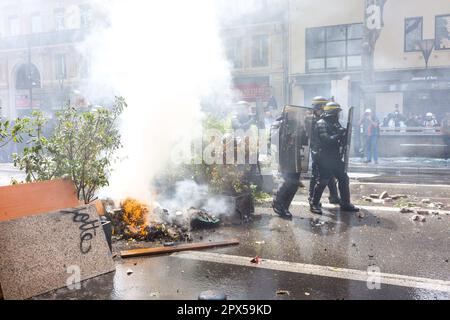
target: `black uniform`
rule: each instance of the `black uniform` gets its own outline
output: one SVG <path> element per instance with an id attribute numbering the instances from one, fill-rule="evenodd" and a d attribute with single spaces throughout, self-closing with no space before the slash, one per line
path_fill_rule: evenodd
<path id="1" fill-rule="evenodd" d="M 300 186 L 301 164 L 303 157 L 309 156 L 309 152 L 302 151 L 302 146 L 308 146 L 309 144 L 307 131 L 304 123 L 298 123 L 298 119 L 294 115 L 306 109 L 300 109 L 297 107 L 286 107 L 282 116 L 278 120 L 278 126 L 280 127 L 279 166 L 282 181 L 274 197 L 272 206 L 275 212 L 282 217 L 291 219 L 292 215 L 289 211 L 290 205 Z"/>
<path id="2" fill-rule="evenodd" d="M 316 184 L 318 183 L 320 174 L 318 160 L 316 154 L 313 152 L 312 155 L 312 169 L 310 183 L 309 194 L 309 198 L 310 202 L 312 201 L 314 189 Z M 332 204 L 340 204 L 340 200 L 337 187 L 337 181 L 334 176 L 329 179 L 328 185 L 330 195 L 329 199 Z M 312 150 L 314 150 L 316 144 L 319 143 L 318 138 L 313 135 L 311 138 L 311 146 Z M 312 124 L 312 132 L 316 126 L 317 122 L 321 118 L 315 114 Z"/>
<path id="3" fill-rule="evenodd" d="M 339 123 L 337 116 L 325 113 L 317 123 L 313 131 L 313 138 L 317 142 L 312 147 L 312 154 L 317 164 L 318 172 L 318 179 L 315 185 L 312 200 L 313 205 L 318 206 L 324 190 L 333 176 L 338 180 L 341 199 L 341 208 L 351 211 L 358 211 L 355 207 L 351 205 L 350 201 L 349 178 L 345 170 L 345 166 L 341 152 L 341 147 L 346 143 L 346 130 Z"/>

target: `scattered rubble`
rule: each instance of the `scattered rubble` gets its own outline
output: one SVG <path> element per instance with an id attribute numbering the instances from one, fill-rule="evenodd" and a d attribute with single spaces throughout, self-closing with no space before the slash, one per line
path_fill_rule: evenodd
<path id="1" fill-rule="evenodd" d="M 412 221 L 419 222 L 426 222 L 426 218 L 424 216 L 418 215 L 414 215 L 411 219 Z"/>
<path id="2" fill-rule="evenodd" d="M 262 262 L 262 258 L 259 256 L 257 256 L 250 261 L 250 262 L 254 264 L 261 264 Z"/>
<path id="3" fill-rule="evenodd" d="M 406 214 L 407 213 L 414 213 L 414 210 L 411 209 L 407 207 L 404 207 L 400 209 L 400 213 Z"/>
<path id="4" fill-rule="evenodd" d="M 192 208 L 186 212 L 180 211 L 171 214 L 168 210 L 157 206 L 152 210 L 146 205 L 134 199 L 127 199 L 121 203 L 121 208 L 113 208 L 111 205 L 107 206 L 107 216 L 112 222 L 113 235 L 117 238 L 128 240 L 147 241 L 151 242 L 156 241 L 161 241 L 167 246 L 172 242 L 192 242 L 192 235 L 188 232 L 192 229 L 214 228 L 220 224 L 220 219 L 209 214 L 205 211 Z M 152 221 L 149 221 L 151 217 Z"/>
<path id="5" fill-rule="evenodd" d="M 285 295 L 289 296 L 290 294 L 290 292 L 286 290 L 277 290 L 276 293 L 278 295 Z"/>
<path id="6" fill-rule="evenodd" d="M 393 200 L 407 199 L 408 197 L 407 195 L 399 194 L 397 195 L 392 195 L 391 198 Z"/>
<path id="7" fill-rule="evenodd" d="M 425 210 L 418 210 L 415 212 L 419 215 L 429 215 L 430 213 L 429 211 Z"/>
<path id="8" fill-rule="evenodd" d="M 220 219 L 216 218 L 218 217 L 213 216 L 202 210 L 199 210 L 192 208 L 189 211 L 190 221 L 191 227 L 194 229 L 198 229 L 213 228 L 217 227 L 220 223 Z"/>
<path id="9" fill-rule="evenodd" d="M 380 194 L 379 199 L 383 199 L 390 198 L 390 197 L 387 191 L 384 191 Z"/>
<path id="10" fill-rule="evenodd" d="M 429 199 L 422 199 L 421 202 L 423 204 L 430 204 L 431 202 L 431 200 Z"/>

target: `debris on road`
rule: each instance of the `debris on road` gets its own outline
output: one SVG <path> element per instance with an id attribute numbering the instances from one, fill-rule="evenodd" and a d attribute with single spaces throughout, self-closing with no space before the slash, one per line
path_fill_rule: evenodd
<path id="1" fill-rule="evenodd" d="M 407 199 L 408 197 L 407 195 L 399 194 L 397 195 L 392 195 L 391 198 L 393 200 Z"/>
<path id="2" fill-rule="evenodd" d="M 289 296 L 290 295 L 290 291 L 284 290 L 277 290 L 276 293 L 278 295 L 285 295 Z"/>
<path id="3" fill-rule="evenodd" d="M 404 207 L 400 209 L 400 213 L 406 214 L 409 213 L 414 213 L 414 210 L 411 209 L 407 207 Z"/>
<path id="4" fill-rule="evenodd" d="M 262 262 L 262 258 L 259 256 L 257 256 L 250 261 L 250 262 L 254 264 L 261 264 Z"/>
<path id="5" fill-rule="evenodd" d="M 202 210 L 196 210 L 198 209 L 191 208 L 189 213 L 191 226 L 194 229 L 204 229 L 213 228 L 217 227 L 220 223 L 220 219 L 217 218 Z"/>
<path id="6" fill-rule="evenodd" d="M 121 258 L 127 258 L 145 256 L 157 255 L 192 250 L 197 250 L 236 245 L 240 244 L 238 239 L 231 240 L 218 242 L 200 243 L 196 243 L 177 245 L 169 247 L 161 247 L 147 248 L 137 249 L 131 250 L 121 251 Z"/>
<path id="7" fill-rule="evenodd" d="M 426 222 L 426 218 L 424 216 L 418 215 L 414 215 L 411 219 L 412 221 L 417 222 Z"/>
<path id="8" fill-rule="evenodd" d="M 424 204 L 430 204 L 431 202 L 431 200 L 429 199 L 422 199 L 421 203 Z"/>
<path id="9" fill-rule="evenodd" d="M 383 199 L 390 198 L 390 197 L 387 191 L 384 191 L 380 194 L 379 199 Z"/>
<path id="10" fill-rule="evenodd" d="M 418 210 L 415 212 L 419 215 L 428 215 L 431 213 L 427 210 Z"/>
<path id="11" fill-rule="evenodd" d="M 265 241 L 256 241 L 255 244 L 260 245 L 264 245 L 265 243 Z"/>
<path id="12" fill-rule="evenodd" d="M 133 274 L 133 270 L 129 269 L 128 269 L 126 273 L 128 274 L 126 275 L 129 275 Z"/>

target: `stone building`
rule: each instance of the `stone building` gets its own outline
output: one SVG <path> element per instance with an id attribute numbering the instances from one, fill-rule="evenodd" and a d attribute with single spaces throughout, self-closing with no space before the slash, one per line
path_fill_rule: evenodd
<path id="1" fill-rule="evenodd" d="M 380 118 L 394 110 L 396 104 L 404 114 L 425 114 L 430 111 L 440 117 L 449 110 L 448 103 L 450 99 L 450 0 L 386 0 L 384 7 L 379 5 L 383 0 L 325 0 L 317 1 L 289 0 L 289 71 L 291 79 L 291 102 L 295 104 L 307 104 L 316 95 L 333 96 L 346 107 L 375 108 Z M 373 83 L 367 85 L 363 83 L 363 62 L 364 24 L 379 31 L 379 37 L 375 45 L 373 60 Z M 364 107 L 363 92 L 376 96 L 373 103 Z M 428 64 L 424 59 L 429 55 Z"/>
<path id="2" fill-rule="evenodd" d="M 32 109 L 38 108 L 50 115 L 69 100 L 77 99 L 77 88 L 87 76 L 89 67 L 87 61 L 83 60 L 75 47 L 84 40 L 92 21 L 92 11 L 88 0 L 4 0 L 0 4 L 0 100 L 1 116 L 8 118 L 15 118 L 29 114 Z M 82 104 L 82 100 L 76 102 Z"/>

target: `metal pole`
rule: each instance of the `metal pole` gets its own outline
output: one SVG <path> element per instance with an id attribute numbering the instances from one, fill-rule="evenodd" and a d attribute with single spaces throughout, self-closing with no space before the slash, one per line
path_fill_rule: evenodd
<path id="1" fill-rule="evenodd" d="M 29 94 L 30 108 L 33 109 L 33 84 L 32 75 L 31 48 L 30 39 L 28 42 L 28 76 Z"/>

